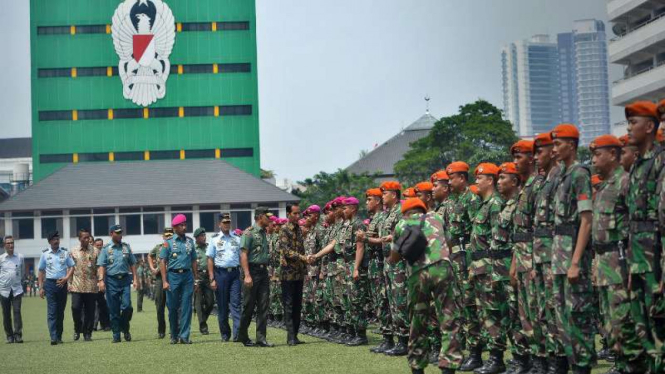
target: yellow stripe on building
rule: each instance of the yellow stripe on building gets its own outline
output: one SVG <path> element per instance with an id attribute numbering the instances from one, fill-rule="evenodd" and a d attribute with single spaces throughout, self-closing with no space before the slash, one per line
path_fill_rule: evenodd
<path id="1" fill-rule="evenodd" d="M 177 32 L 182 32 L 182 23 L 177 23 L 176 26 Z"/>
<path id="2" fill-rule="evenodd" d="M 70 25 L 70 33 L 71 35 L 75 35 L 76 33 L 76 26 L 72 25 L 71 27 Z"/>
<path id="3" fill-rule="evenodd" d="M 215 106 L 214 109 L 214 117 L 218 117 L 219 115 L 219 106 Z"/>
<path id="4" fill-rule="evenodd" d="M 185 150 L 180 150 L 180 159 L 183 160 L 185 159 Z"/>
<path id="5" fill-rule="evenodd" d="M 74 153 L 73 156 L 73 163 L 77 163 L 79 162 L 79 158 L 78 153 Z"/>
<path id="6" fill-rule="evenodd" d="M 108 68 L 107 66 L 107 77 L 112 77 L 113 73 L 113 68 L 109 66 Z"/>
<path id="7" fill-rule="evenodd" d="M 144 159 L 145 161 L 149 161 L 150 159 L 150 152 L 148 151 L 144 151 Z"/>
<path id="8" fill-rule="evenodd" d="M 180 118 L 184 117 L 184 107 L 179 107 L 178 111 L 178 115 Z"/>
<path id="9" fill-rule="evenodd" d="M 178 65 L 177 71 L 178 75 L 184 74 L 183 73 L 183 65 Z"/>
<path id="10" fill-rule="evenodd" d="M 112 30 L 111 25 L 107 24 L 106 27 L 106 34 L 111 34 L 112 32 Z"/>
<path id="11" fill-rule="evenodd" d="M 73 110 L 72 113 L 72 119 L 73 121 L 77 121 L 78 119 L 78 114 L 77 110 Z"/>
<path id="12" fill-rule="evenodd" d="M 114 152 L 109 152 L 109 161 L 113 162 L 114 160 Z"/>
<path id="13" fill-rule="evenodd" d="M 75 67 L 71 68 L 71 76 L 72 78 L 76 78 L 77 76 L 77 69 L 78 68 Z"/>
<path id="14" fill-rule="evenodd" d="M 218 74 L 218 65 L 219 64 L 215 63 L 213 65 L 213 72 L 214 74 Z"/>
<path id="15" fill-rule="evenodd" d="M 215 149 L 215 158 L 218 159 L 221 157 L 221 150 L 219 149 Z"/>
<path id="16" fill-rule="evenodd" d="M 108 116 L 107 116 L 109 120 L 113 120 L 114 116 L 113 115 L 113 109 L 108 109 Z"/>
<path id="17" fill-rule="evenodd" d="M 143 117 L 144 119 L 148 119 L 149 117 L 149 110 L 147 107 L 143 109 Z"/>
<path id="18" fill-rule="evenodd" d="M 211 27 L 212 27 L 212 31 L 215 32 L 217 31 L 217 22 L 212 22 Z"/>

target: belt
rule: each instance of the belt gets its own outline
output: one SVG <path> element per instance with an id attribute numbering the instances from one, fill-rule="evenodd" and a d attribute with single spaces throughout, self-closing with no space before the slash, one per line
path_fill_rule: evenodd
<path id="1" fill-rule="evenodd" d="M 534 237 L 541 238 L 551 238 L 555 235 L 551 227 L 536 227 L 534 231 Z"/>
<path id="2" fill-rule="evenodd" d="M 252 268 L 267 269 L 268 265 L 266 264 L 261 264 L 249 263 L 249 267 Z"/>
<path id="3" fill-rule="evenodd" d="M 656 222 L 654 221 L 631 221 L 630 223 L 630 227 L 631 231 L 635 231 L 639 232 L 641 231 L 654 232 L 658 231 L 657 229 Z"/>
<path id="4" fill-rule="evenodd" d="M 451 261 L 455 261 L 460 257 L 464 258 L 466 255 L 466 251 L 457 251 L 459 252 L 452 253 L 449 257 Z"/>
<path id="5" fill-rule="evenodd" d="M 108 275 L 107 273 L 107 277 L 110 278 L 114 279 L 121 280 L 127 277 L 128 275 L 129 274 L 124 274 Z"/>
<path id="6" fill-rule="evenodd" d="M 205 274 L 207 273 L 207 269 L 202 269 L 197 271 L 200 273 Z"/>
<path id="7" fill-rule="evenodd" d="M 524 232 L 522 233 L 515 233 L 512 235 L 512 239 L 514 243 L 518 243 L 531 242 L 533 241 L 533 236 L 534 236 L 532 232 Z"/>
<path id="8" fill-rule="evenodd" d="M 566 225 L 556 225 L 555 228 L 555 235 L 568 236 L 572 237 L 576 236 L 578 232 L 578 228 L 576 225 L 568 224 Z"/>
<path id="9" fill-rule="evenodd" d="M 619 242 L 612 242 L 608 243 L 600 244 L 595 243 L 591 246 L 597 254 L 601 254 L 618 251 L 619 250 L 618 245 Z"/>
<path id="10" fill-rule="evenodd" d="M 459 240 L 459 238 L 453 238 L 451 239 L 451 243 L 453 246 L 457 246 L 461 244 L 461 243 Z M 464 239 L 464 243 L 468 245 L 470 241 L 470 236 L 466 236 L 465 234 Z"/>
<path id="11" fill-rule="evenodd" d="M 329 255 L 329 260 L 333 262 L 334 262 L 341 258 L 342 256 L 333 251 Z"/>
<path id="12" fill-rule="evenodd" d="M 181 273 L 186 273 L 190 271 L 190 269 L 169 269 L 169 272 L 183 274 Z"/>
<path id="13" fill-rule="evenodd" d="M 476 251 L 471 254 L 473 261 L 481 260 L 487 258 L 495 259 L 495 260 L 507 258 L 512 256 L 512 250 L 498 250 L 500 251 L 492 250 L 483 250 L 479 251 Z"/>
<path id="14" fill-rule="evenodd" d="M 222 271 L 231 272 L 239 269 L 239 267 L 238 266 L 234 267 L 217 267 L 216 265 L 215 269 Z"/>

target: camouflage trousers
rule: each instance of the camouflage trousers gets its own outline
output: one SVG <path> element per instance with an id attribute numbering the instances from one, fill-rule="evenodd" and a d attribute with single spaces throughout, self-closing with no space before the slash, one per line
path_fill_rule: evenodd
<path id="1" fill-rule="evenodd" d="M 463 320 L 463 329 L 460 330 L 460 334 L 465 337 L 464 342 L 464 347 L 469 350 L 476 347 L 482 347 L 484 344 L 484 340 L 481 334 L 481 327 L 475 298 L 473 290 L 473 285 L 469 282 L 468 273 L 468 269 L 465 268 L 464 264 L 471 264 L 471 258 L 470 252 L 460 252 L 460 246 L 452 247 L 451 258 L 457 281 L 460 289 L 464 307 Z"/>
<path id="2" fill-rule="evenodd" d="M 330 323 L 336 323 L 335 316 L 334 303 L 333 305 L 334 297 L 334 292 L 333 281 L 334 275 L 330 273 L 330 269 L 326 274 L 325 281 L 325 286 L 323 294 L 323 300 L 325 316 L 326 321 Z"/>
<path id="3" fill-rule="evenodd" d="M 635 322 L 630 313 L 630 299 L 627 291 L 623 284 L 613 284 L 615 285 L 601 286 L 597 287 L 601 311 L 603 315 L 603 325 L 604 335 L 607 340 L 607 346 L 616 354 L 615 367 L 623 372 L 630 373 L 642 373 L 646 371 L 646 353 L 636 333 L 635 326 Z"/>
<path id="4" fill-rule="evenodd" d="M 588 269 L 581 269 L 577 282 L 571 283 L 568 279 L 566 274 L 554 274 L 554 291 L 555 309 L 557 325 L 569 364 L 581 367 L 593 367 L 596 363 L 595 338 L 593 322 L 594 317 L 593 312 L 593 287 Z"/>
<path id="5" fill-rule="evenodd" d="M 269 307 L 269 311 L 272 316 L 282 316 L 284 311 L 283 312 L 283 307 L 281 297 L 282 294 L 281 289 L 281 283 L 279 279 L 270 279 L 269 284 L 270 292 Z"/>
<path id="6" fill-rule="evenodd" d="M 392 322 L 386 284 L 386 278 L 383 270 L 384 268 L 384 262 L 375 257 L 371 257 L 369 264 L 368 273 L 369 291 L 372 302 L 372 308 L 378 320 L 379 325 L 379 329 L 383 335 L 390 335 L 392 330 Z"/>
<path id="7" fill-rule="evenodd" d="M 478 310 L 479 320 L 483 328 L 487 333 L 487 338 L 488 348 L 492 350 L 505 351 L 507 347 L 508 307 L 505 282 L 493 282 L 491 266 L 488 273 L 471 275 L 470 284 L 473 285 L 473 292 Z"/>
<path id="8" fill-rule="evenodd" d="M 332 276 L 333 298 L 332 302 L 333 308 L 333 316 L 334 314 L 333 322 L 340 326 L 345 326 L 349 323 L 346 319 L 345 303 L 348 303 L 347 299 L 348 297 L 348 287 L 346 279 L 346 272 L 343 260 L 337 260 L 337 262 L 333 264 L 333 270 L 331 272 Z"/>
<path id="9" fill-rule="evenodd" d="M 506 285 L 506 294 L 508 301 L 508 311 L 507 336 L 511 344 L 510 350 L 513 355 L 517 354 L 521 355 L 530 353 L 529 341 L 527 337 L 523 332 L 519 311 L 518 298 L 518 289 L 514 287 L 509 282 Z"/>
<path id="10" fill-rule="evenodd" d="M 534 280 L 530 272 L 517 272 L 517 302 L 519 319 L 521 328 L 517 333 L 521 342 L 515 346 L 515 352 L 519 354 L 527 354 L 531 353 L 544 358 L 546 354 L 543 335 L 541 326 L 535 323 L 538 312 L 536 306 L 537 304 Z"/>
<path id="11" fill-rule="evenodd" d="M 318 277 L 313 274 L 307 276 L 304 283 L 303 298 L 303 320 L 309 324 L 313 324 L 319 321 L 317 314 L 317 299 Z"/>
<path id="12" fill-rule="evenodd" d="M 347 274 L 346 272 L 347 291 L 346 295 L 348 295 L 345 307 L 346 314 L 345 319 L 348 325 L 353 327 L 357 330 L 366 330 L 368 323 L 368 319 L 366 306 L 370 300 L 368 294 L 369 290 L 367 269 L 360 269 L 359 274 L 359 278 L 356 282 L 353 278 L 354 263 L 350 261 L 346 264 Z"/>
<path id="13" fill-rule="evenodd" d="M 543 358 L 541 346 L 544 346 L 546 354 L 558 356 L 565 356 L 563 345 L 557 328 L 553 294 L 554 280 L 551 263 L 540 263 L 535 265 L 535 276 L 533 280 L 535 291 L 535 309 L 534 324 L 540 327 L 542 332 L 542 337 L 539 343 L 539 348 L 533 353 Z"/>
<path id="14" fill-rule="evenodd" d="M 392 321 L 392 331 L 394 336 L 399 337 L 408 337 L 409 322 L 408 318 L 407 301 L 408 294 L 406 283 L 406 264 L 403 259 L 392 265 L 386 261 L 384 268 L 385 275 Z"/>
<path id="15" fill-rule="evenodd" d="M 441 336 L 441 348 L 439 356 L 439 368 L 459 369 L 463 359 L 462 343 L 459 339 L 460 333 L 463 307 L 460 302 L 460 294 L 456 284 L 456 276 L 450 262 L 444 261 L 432 265 L 410 276 L 407 281 L 408 293 L 408 308 L 411 319 L 409 332 L 408 357 L 409 366 L 413 369 L 425 369 L 429 363 L 428 354 L 431 350 L 428 327 L 430 323 L 432 314 L 436 314 Z"/>
<path id="16" fill-rule="evenodd" d="M 665 354 L 663 343 L 665 340 L 665 302 L 663 294 L 659 292 L 659 284 L 653 271 L 639 274 L 631 274 L 631 313 L 636 325 L 636 333 L 650 358 L 650 364 L 652 372 L 660 373 L 665 372 L 665 363 L 663 358 Z"/>
<path id="17" fill-rule="evenodd" d="M 315 309 L 316 321 L 323 324 L 328 322 L 328 317 L 326 311 L 326 303 L 325 298 L 327 285 L 326 280 L 325 274 L 319 274 L 317 281 L 316 292 Z"/>

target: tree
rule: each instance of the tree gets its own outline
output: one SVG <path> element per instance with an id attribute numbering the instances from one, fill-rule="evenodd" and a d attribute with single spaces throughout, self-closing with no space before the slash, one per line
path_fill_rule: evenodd
<path id="1" fill-rule="evenodd" d="M 511 160 L 508 148 L 518 140 L 509 121 L 503 119 L 501 111 L 487 101 L 481 99 L 473 103 L 461 106 L 458 114 L 440 119 L 434 126 L 427 136 L 411 144 L 411 148 L 395 166 L 397 177 L 404 184 L 412 185 L 424 180 L 428 180 L 430 175 L 437 170 L 441 169 L 453 161 L 466 161 L 472 168 L 480 162 L 492 162 L 498 164 Z"/>
<path id="2" fill-rule="evenodd" d="M 304 191 L 294 189 L 292 193 L 301 198 L 301 208 L 304 209 L 312 204 L 316 204 L 322 207 L 328 202 L 338 196 L 352 196 L 357 198 L 361 201 L 360 208 L 361 216 L 366 216 L 366 211 L 363 202 L 366 190 L 371 188 L 376 187 L 375 175 L 370 175 L 366 173 L 360 175 L 352 174 L 345 170 L 340 169 L 333 173 L 320 172 L 313 177 L 298 183 L 305 187 Z"/>
<path id="3" fill-rule="evenodd" d="M 273 170 L 261 169 L 261 178 L 264 179 L 270 179 L 275 177 L 275 174 Z"/>

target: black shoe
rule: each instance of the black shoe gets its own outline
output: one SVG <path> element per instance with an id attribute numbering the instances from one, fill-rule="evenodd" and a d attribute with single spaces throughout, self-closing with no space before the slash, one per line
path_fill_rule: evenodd
<path id="1" fill-rule="evenodd" d="M 88 342 L 91 341 L 92 341 L 92 339 L 91 334 L 84 334 L 83 337 L 84 337 L 84 341 Z"/>
<path id="2" fill-rule="evenodd" d="M 58 344 L 64 344 L 61 338 L 58 338 L 57 341 Z"/>
<path id="3" fill-rule="evenodd" d="M 297 345 L 306 344 L 306 343 L 300 340 L 296 337 L 294 340 Z"/>
<path id="4" fill-rule="evenodd" d="M 174 338 L 171 338 L 170 340 L 170 344 L 174 345 L 178 343 L 178 339 Z"/>
<path id="5" fill-rule="evenodd" d="M 114 336 L 112 342 L 113 343 L 119 343 L 121 342 L 121 338 L 119 336 L 115 337 L 117 336 Z"/>
<path id="6" fill-rule="evenodd" d="M 375 353 L 383 353 L 388 350 L 394 348 L 394 344 L 393 337 L 392 335 L 383 335 L 383 340 L 379 346 L 370 349 L 370 352 Z"/>
<path id="7" fill-rule="evenodd" d="M 506 371 L 506 367 L 503 360 L 503 351 L 494 350 L 490 352 L 490 358 L 485 362 L 483 366 L 474 370 L 474 374 L 498 374 L 502 373 Z M 520 361 L 517 358 L 516 361 Z"/>
<path id="8" fill-rule="evenodd" d="M 424 374 L 424 370 L 422 369 L 417 369 L 411 368 L 411 373 L 414 374 Z"/>
<path id="9" fill-rule="evenodd" d="M 589 367 L 581 367 L 574 365 L 573 365 L 572 369 L 572 373 L 575 374 L 590 374 L 591 372 L 591 368 Z"/>
<path id="10" fill-rule="evenodd" d="M 441 347 L 435 347 L 437 346 L 433 347 L 430 353 L 429 360 L 430 364 L 438 366 L 440 351 L 441 351 Z"/>
<path id="11" fill-rule="evenodd" d="M 50 343 L 51 346 L 54 346 L 58 344 L 57 340 L 52 340 Z"/>
<path id="12" fill-rule="evenodd" d="M 367 345 L 368 343 L 367 335 L 366 334 L 366 330 L 359 330 L 356 335 L 351 341 L 347 343 L 347 346 L 356 346 Z"/>
<path id="13" fill-rule="evenodd" d="M 13 335 L 11 335 L 6 337 L 6 343 L 9 344 L 13 344 L 15 341 L 15 339 Z"/>
<path id="14" fill-rule="evenodd" d="M 455 370 L 453 369 L 445 368 L 441 368 L 441 374 L 455 374 Z"/>
<path id="15" fill-rule="evenodd" d="M 288 346 L 296 346 L 297 344 L 295 340 L 288 340 L 287 343 Z"/>
<path id="16" fill-rule="evenodd" d="M 255 345 L 255 343 L 250 339 L 247 340 L 242 342 L 242 344 L 246 347 L 254 347 Z"/>
<path id="17" fill-rule="evenodd" d="M 259 347 L 268 348 L 274 347 L 274 344 L 270 343 L 269 343 L 266 341 L 260 341 L 256 342 L 255 346 Z"/>
<path id="18" fill-rule="evenodd" d="M 239 340 L 237 336 L 235 336 L 232 338 L 232 342 L 238 342 Z"/>
<path id="19" fill-rule="evenodd" d="M 78 341 L 80 338 L 80 333 L 74 333 L 73 335 L 73 339 L 74 341 Z"/>
<path id="20" fill-rule="evenodd" d="M 547 358 L 541 357 L 534 357 L 532 367 L 528 374 L 547 374 L 548 370 L 548 363 Z"/>
<path id="21" fill-rule="evenodd" d="M 549 369 L 547 374 L 567 374 L 569 368 L 567 357 L 563 356 L 551 356 L 549 362 Z"/>
<path id="22" fill-rule="evenodd" d="M 187 339 L 181 338 L 179 342 L 181 343 L 179 344 L 192 344 L 191 340 L 189 339 Z"/>
<path id="23" fill-rule="evenodd" d="M 406 337 L 399 337 L 398 339 L 398 343 L 391 349 L 384 352 L 385 355 L 392 356 L 405 356 L 408 352 L 408 338 Z"/>
<path id="24" fill-rule="evenodd" d="M 21 344 L 23 343 L 23 340 L 21 335 L 15 335 L 14 338 L 14 343 Z"/>
<path id="25" fill-rule="evenodd" d="M 223 343 L 224 342 L 229 342 L 230 338 L 228 335 L 222 335 L 221 339 Z"/>
<path id="26" fill-rule="evenodd" d="M 165 333 L 158 333 L 158 339 L 164 339 L 165 337 Z"/>
<path id="27" fill-rule="evenodd" d="M 111 327 L 104 327 L 103 330 L 104 332 L 108 332 L 111 331 Z"/>
<path id="28" fill-rule="evenodd" d="M 130 332 L 126 332 L 125 334 L 124 332 L 124 340 L 128 342 L 130 342 L 132 339 L 131 333 Z"/>
<path id="29" fill-rule="evenodd" d="M 200 332 L 202 333 L 200 334 L 205 335 L 209 335 L 209 331 L 207 329 Z"/>
<path id="30" fill-rule="evenodd" d="M 475 347 L 474 349 L 473 347 L 469 356 L 462 364 L 459 369 L 459 371 L 473 371 L 483 366 L 482 355 L 482 347 Z"/>

